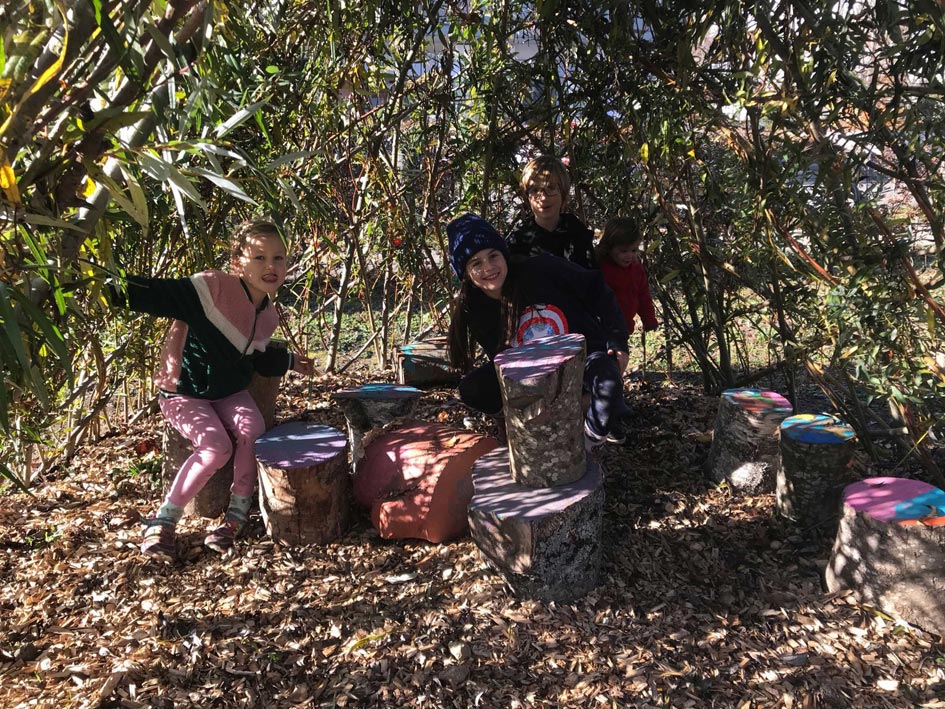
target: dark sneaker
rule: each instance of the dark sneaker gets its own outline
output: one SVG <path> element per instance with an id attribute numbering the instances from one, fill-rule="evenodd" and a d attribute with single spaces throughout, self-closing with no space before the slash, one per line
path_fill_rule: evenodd
<path id="1" fill-rule="evenodd" d="M 225 553 L 232 549 L 236 538 L 244 527 L 244 523 L 233 517 L 228 516 L 224 518 L 223 523 L 208 533 L 204 541 L 204 545 L 211 549 L 220 553 Z"/>
<path id="2" fill-rule="evenodd" d="M 622 422 L 617 421 L 612 425 L 611 429 L 606 438 L 606 442 L 618 445 L 623 445 L 627 439 L 627 435 Z"/>
<path id="3" fill-rule="evenodd" d="M 143 554 L 173 558 L 176 552 L 176 525 L 168 521 L 154 518 L 145 519 L 143 538 L 140 549 Z"/>
<path id="4" fill-rule="evenodd" d="M 590 428 L 589 423 L 585 420 L 584 433 L 584 447 L 586 452 L 590 452 L 595 449 L 603 445 L 607 440 L 606 436 L 595 432 Z"/>

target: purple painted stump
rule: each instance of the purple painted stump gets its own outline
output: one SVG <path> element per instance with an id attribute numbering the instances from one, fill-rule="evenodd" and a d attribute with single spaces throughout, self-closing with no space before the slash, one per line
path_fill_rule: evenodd
<path id="1" fill-rule="evenodd" d="M 415 387 L 382 383 L 377 383 L 341 390 L 332 394 L 332 399 L 338 402 L 346 418 L 353 467 L 363 455 L 363 439 L 372 430 L 412 415 L 423 392 Z"/>
<path id="2" fill-rule="evenodd" d="M 256 454 L 260 467 L 260 506 L 267 530 L 273 540 L 284 545 L 324 544 L 341 536 L 348 527 L 351 503 L 351 485 L 347 467 L 347 442 L 343 433 L 329 426 L 303 422 L 292 422 L 275 427 L 256 442 Z"/>
<path id="3" fill-rule="evenodd" d="M 582 478 L 586 472 L 583 430 L 582 394 L 585 353 L 584 336 L 574 334 L 540 338 L 521 346 L 503 351 L 496 356 L 495 363 L 503 398 L 512 479 L 520 484 L 535 487 L 548 487 L 572 483 Z"/>
<path id="4" fill-rule="evenodd" d="M 780 462 L 777 473 L 776 497 L 779 514 L 804 528 L 832 535 L 835 531 L 834 525 L 839 512 L 841 491 L 846 483 L 850 482 L 848 470 L 855 443 L 855 434 L 852 428 L 835 417 L 826 415 L 802 414 L 788 417 L 780 424 Z"/>
<path id="5" fill-rule="evenodd" d="M 504 449 L 497 449 L 478 460 L 473 469 L 473 494 L 468 513 L 471 534 L 484 557 L 499 571 L 518 596 L 548 601 L 570 601 L 583 597 L 597 585 L 601 561 L 601 531 L 604 496 L 601 469 L 591 457 L 587 458 L 585 475 L 574 483 L 548 488 L 525 487 L 510 478 L 508 452 Z"/>
<path id="6" fill-rule="evenodd" d="M 789 401 L 776 392 L 753 389 L 728 389 L 721 395 L 707 467 L 710 478 L 719 483 L 726 482 L 734 489 L 752 494 L 774 491 L 778 460 L 778 429 L 782 421 L 792 413 L 792 407 Z"/>
<path id="7" fill-rule="evenodd" d="M 843 510 L 838 532 L 826 572 L 827 587 L 830 591 L 851 590 L 859 602 L 876 607 L 889 614 L 941 635 L 945 635 L 945 528 L 945 492 L 931 485 L 911 479 L 883 477 L 867 479 L 848 486 L 843 492 Z"/>

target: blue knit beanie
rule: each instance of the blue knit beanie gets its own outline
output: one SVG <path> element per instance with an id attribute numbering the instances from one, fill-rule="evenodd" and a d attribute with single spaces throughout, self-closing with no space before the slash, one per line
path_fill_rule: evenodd
<path id="1" fill-rule="evenodd" d="M 505 240 L 490 223 L 475 214 L 467 213 L 451 221 L 447 226 L 447 231 L 449 242 L 449 256 L 451 265 L 454 272 L 460 280 L 464 277 L 466 265 L 471 257 L 481 250 L 488 249 L 495 249 L 501 252 L 508 261 L 509 257 L 508 247 Z"/>

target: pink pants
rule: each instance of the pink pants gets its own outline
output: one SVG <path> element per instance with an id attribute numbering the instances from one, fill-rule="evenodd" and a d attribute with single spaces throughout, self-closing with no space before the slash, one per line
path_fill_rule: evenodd
<path id="1" fill-rule="evenodd" d="M 196 496 L 216 471 L 225 465 L 233 454 L 233 481 L 231 493 L 242 496 L 251 496 L 255 488 L 257 472 L 254 444 L 257 438 L 265 432 L 264 420 L 250 394 L 244 390 L 222 399 L 212 401 L 183 396 L 159 397 L 159 406 L 166 420 L 193 445 L 193 453 L 181 466 L 165 499 L 175 505 L 184 506 Z M 233 434 L 235 445 L 231 441 L 227 429 Z"/>

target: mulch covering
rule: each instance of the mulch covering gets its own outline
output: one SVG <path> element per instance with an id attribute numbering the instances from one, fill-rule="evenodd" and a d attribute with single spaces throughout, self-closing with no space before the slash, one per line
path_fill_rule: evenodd
<path id="1" fill-rule="evenodd" d="M 635 382 L 628 385 L 637 412 L 628 447 L 606 447 L 600 457 L 606 469 L 605 556 L 600 587 L 579 602 L 566 606 L 519 600 L 486 568 L 470 539 L 443 545 L 381 540 L 361 514 L 355 528 L 335 544 L 292 550 L 276 548 L 266 537 L 258 512 L 233 556 L 221 557 L 200 547 L 207 523 L 185 518 L 177 562 L 151 560 L 139 554 L 140 519 L 154 510 L 158 495 L 148 480 L 159 440 L 157 418 L 86 446 L 58 478 L 38 483 L 35 500 L 18 493 L 0 497 L 0 706 L 232 707 L 346 706 L 511 707 L 557 706 L 722 707 L 945 707 L 945 646 L 939 638 L 822 590 L 821 575 L 829 549 L 810 541 L 774 516 L 774 495 L 734 498 L 702 477 L 718 400 L 685 386 Z M 279 410 L 343 429 L 343 419 L 328 397 L 333 390 L 362 382 L 323 376 L 312 388 L 290 383 Z M 466 413 L 446 389 L 423 396 L 419 416 L 461 425 Z"/>

